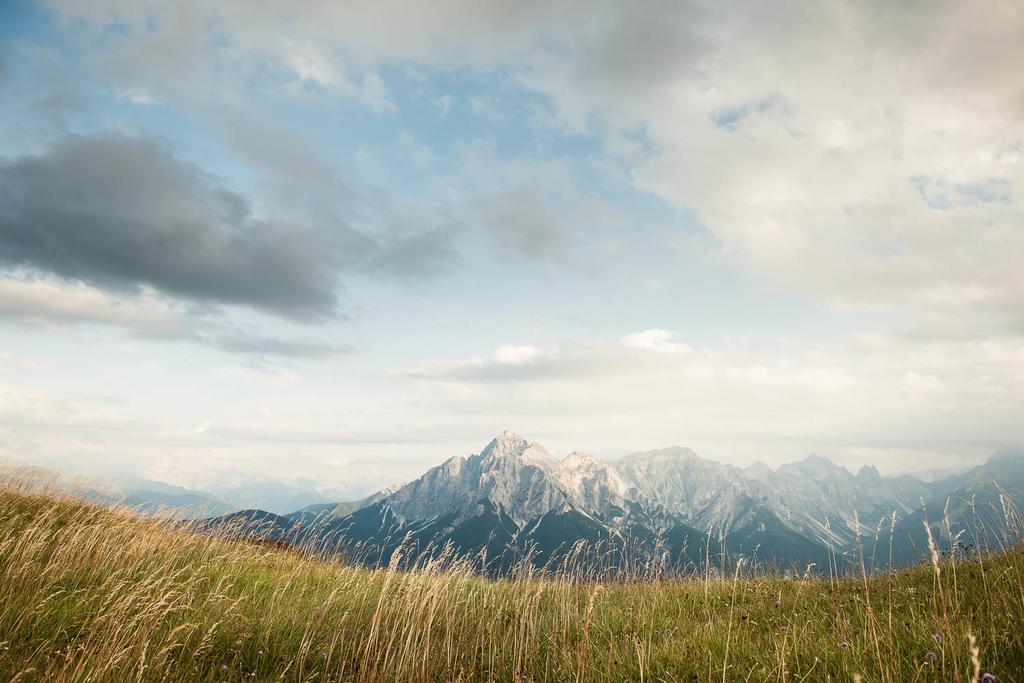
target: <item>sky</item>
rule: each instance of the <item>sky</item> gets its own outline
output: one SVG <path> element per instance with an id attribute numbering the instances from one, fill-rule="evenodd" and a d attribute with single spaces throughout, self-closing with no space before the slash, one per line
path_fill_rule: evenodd
<path id="1" fill-rule="evenodd" d="M 0 4 L 0 456 L 72 472 L 129 473 L 202 489 L 241 477 L 308 478 L 353 495 L 412 478 L 447 457 L 477 452 L 500 430 L 511 429 L 561 455 L 577 449 L 605 458 L 679 444 L 722 462 L 780 464 L 815 453 L 852 467 L 870 463 L 887 473 L 969 465 L 1024 444 L 1024 9 L 1017 0 L 864 2 L 396 1 L 6 0 Z"/>

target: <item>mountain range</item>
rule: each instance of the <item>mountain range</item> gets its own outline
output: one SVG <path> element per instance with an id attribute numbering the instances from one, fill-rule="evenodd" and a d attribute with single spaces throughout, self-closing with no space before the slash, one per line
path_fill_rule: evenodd
<path id="1" fill-rule="evenodd" d="M 609 462 L 576 451 L 559 459 L 537 444 L 506 430 L 478 453 L 449 459 L 413 481 L 356 502 L 311 506 L 283 516 L 260 510 L 244 510 L 207 520 L 207 528 L 259 536 L 329 554 L 343 554 L 371 565 L 449 554 L 470 558 L 481 570 L 501 574 L 524 563 L 545 568 L 567 561 L 602 569 L 695 571 L 710 567 L 724 569 L 740 559 L 789 571 L 841 572 L 863 561 L 869 570 L 914 562 L 928 550 L 926 519 L 934 541 L 944 552 L 1002 543 L 1017 523 L 1015 508 L 1024 498 L 1024 458 L 1001 455 L 967 472 L 926 482 L 908 475 L 884 476 L 868 465 L 855 473 L 815 455 L 774 469 L 760 463 L 743 468 L 704 459 L 688 448 L 674 447 L 637 453 Z"/>

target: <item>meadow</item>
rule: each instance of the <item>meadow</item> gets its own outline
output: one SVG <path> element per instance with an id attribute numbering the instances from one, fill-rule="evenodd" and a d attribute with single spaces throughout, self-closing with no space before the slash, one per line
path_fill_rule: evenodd
<path id="1" fill-rule="evenodd" d="M 8 483 L 0 489 L 0 679 L 11 681 L 289 680 L 329 681 L 1024 681 L 1024 557 L 1020 546 L 968 557 L 940 558 L 896 573 L 788 578 L 740 570 L 729 573 L 596 582 L 528 571 L 507 580 L 484 579 L 459 562 L 424 562 L 413 572 L 348 566 L 281 547 L 200 534 L 159 521 Z"/>

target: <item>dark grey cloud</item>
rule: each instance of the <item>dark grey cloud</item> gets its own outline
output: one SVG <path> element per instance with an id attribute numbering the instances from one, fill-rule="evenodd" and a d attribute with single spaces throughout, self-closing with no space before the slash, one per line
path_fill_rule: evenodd
<path id="1" fill-rule="evenodd" d="M 0 267 L 33 269 L 110 290 L 132 292 L 146 285 L 172 297 L 201 303 L 242 305 L 291 319 L 314 320 L 337 316 L 342 273 L 347 269 L 373 271 L 377 263 L 387 263 L 389 268 L 420 272 L 423 259 L 446 256 L 445 234 L 430 230 L 383 242 L 327 216 L 318 222 L 265 220 L 253 214 L 249 201 L 194 164 L 176 158 L 168 144 L 152 138 L 107 133 L 88 136 L 67 135 L 43 154 L 0 163 Z"/>
<path id="2" fill-rule="evenodd" d="M 68 136 L 41 156 L 19 158 L 0 167 L 0 261 L 9 266 L 26 266 L 107 288 L 133 289 L 145 284 L 184 299 L 246 305 L 293 318 L 313 318 L 331 315 L 337 309 L 338 267 L 355 251 L 368 249 L 367 243 L 344 228 L 333 231 L 256 220 L 245 198 L 228 190 L 194 164 L 175 159 L 167 145 L 156 140 L 110 133 L 96 136 Z"/>

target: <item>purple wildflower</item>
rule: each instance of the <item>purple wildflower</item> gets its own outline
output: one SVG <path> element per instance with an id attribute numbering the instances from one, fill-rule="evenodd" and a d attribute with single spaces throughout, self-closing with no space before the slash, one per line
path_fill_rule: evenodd
<path id="1" fill-rule="evenodd" d="M 783 633 L 787 633 L 789 629 L 788 628 L 787 626 L 781 626 L 779 630 Z"/>
<path id="2" fill-rule="evenodd" d="M 937 644 L 941 644 L 943 639 L 941 634 L 937 633 L 933 633 L 931 637 L 933 641 Z"/>
<path id="3" fill-rule="evenodd" d="M 993 683 L 997 681 L 997 677 L 993 674 L 989 673 L 984 673 L 980 679 L 981 683 Z"/>
<path id="4" fill-rule="evenodd" d="M 928 651 L 925 656 L 927 660 L 931 661 L 935 661 L 937 658 L 937 654 L 933 651 Z"/>
<path id="5" fill-rule="evenodd" d="M 226 664 L 222 664 L 221 669 L 222 672 L 226 672 L 228 670 L 228 666 Z"/>
<path id="6" fill-rule="evenodd" d="M 845 649 L 849 648 L 849 644 L 847 641 L 843 641 L 840 645 L 841 648 Z"/>

